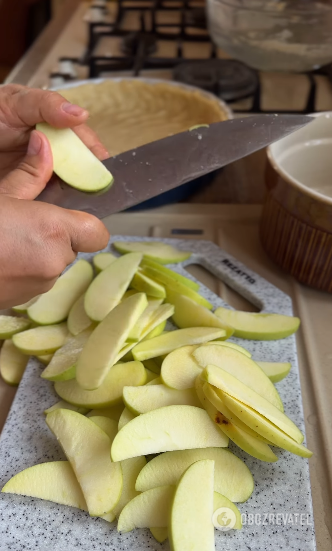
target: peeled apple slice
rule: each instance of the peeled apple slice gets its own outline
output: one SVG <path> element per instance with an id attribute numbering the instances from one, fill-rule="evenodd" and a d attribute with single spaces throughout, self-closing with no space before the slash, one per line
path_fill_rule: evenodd
<path id="1" fill-rule="evenodd" d="M 25 318 L 4 315 L 0 315 L 0 339 L 8 339 L 19 332 L 26 331 L 29 327 L 31 325 L 31 321 Z"/>
<path id="2" fill-rule="evenodd" d="M 107 315 L 110 312 L 118 305 L 127 289 L 138 267 L 143 255 L 139 253 L 134 253 L 117 259 L 101 272 L 97 276 L 92 282 L 87 291 L 85 297 L 84 305 L 86 313 L 91 320 L 98 322 L 102 321 Z"/>
<path id="3" fill-rule="evenodd" d="M 137 496 L 139 492 L 135 489 L 135 485 L 137 477 L 139 473 L 146 464 L 146 460 L 144 456 L 127 459 L 121 462 L 121 467 L 123 478 L 123 486 L 121 494 L 120 499 L 113 510 L 114 515 L 118 517 L 123 509 L 131 500 Z"/>
<path id="4" fill-rule="evenodd" d="M 231 325 L 234 329 L 234 336 L 246 339 L 261 340 L 276 340 L 285 338 L 296 332 L 300 324 L 300 318 L 277 314 L 253 313 L 237 311 L 220 307 L 215 311 L 215 315 L 219 317 L 225 324 Z"/>
<path id="5" fill-rule="evenodd" d="M 291 363 L 275 362 L 262 362 L 258 361 L 256 362 L 273 383 L 279 382 L 285 378 L 289 373 L 291 368 Z"/>
<path id="6" fill-rule="evenodd" d="M 128 298 L 117 306 L 106 317 L 97 327 L 93 332 L 86 343 L 78 359 L 76 367 L 76 376 L 77 382 L 84 390 L 95 390 L 102 384 L 108 372 L 115 362 L 117 356 L 124 344 L 131 330 L 147 306 L 148 302 L 144 293 L 138 293 Z"/>
<path id="7" fill-rule="evenodd" d="M 95 415 L 87 417 L 92 421 L 98 426 L 107 434 L 110 439 L 111 443 L 112 443 L 118 431 L 118 426 L 117 422 L 109 418 L 102 416 L 98 416 Z"/>
<path id="8" fill-rule="evenodd" d="M 91 420 L 73 411 L 59 409 L 47 415 L 46 420 L 47 425 L 54 434 L 59 442 L 72 466 L 83 493 L 91 516 L 100 516 L 110 512 L 119 500 L 122 488 L 122 473 L 120 464 L 112 463 L 110 457 L 111 441 L 105 432 Z"/>
<path id="9" fill-rule="evenodd" d="M 112 254 L 108 252 L 104 252 L 106 253 L 99 253 L 94 256 L 92 260 L 94 266 L 98 274 L 100 272 L 106 268 L 113 262 L 118 258 Z"/>
<path id="10" fill-rule="evenodd" d="M 84 295 L 82 295 L 73 305 L 70 310 L 68 315 L 67 324 L 69 330 L 71 334 L 75 336 L 92 326 L 92 322 L 85 312 L 84 303 Z"/>
<path id="11" fill-rule="evenodd" d="M 173 501 L 171 508 L 169 530 L 169 540 L 172 551 L 182 551 L 186 550 L 195 551 L 215 551 L 214 532 L 214 526 L 212 520 L 214 509 L 214 461 L 208 460 L 203 460 L 197 462 L 189 467 L 180 480 L 176 489 Z"/>
<path id="12" fill-rule="evenodd" d="M 13 336 L 13 343 L 22 353 L 33 355 L 38 355 L 51 354 L 64 345 L 64 344 L 68 335 L 67 323 L 63 323 L 61 324 L 37 327 L 17 334 Z"/>
<path id="13" fill-rule="evenodd" d="M 49 413 L 58 409 L 67 409 L 78 412 L 79 413 L 83 415 L 87 414 L 89 411 L 89 409 L 83 407 L 75 406 L 63 400 L 60 400 L 52 406 L 43 411 L 46 416 Z"/>
<path id="14" fill-rule="evenodd" d="M 90 284 L 93 278 L 93 270 L 91 264 L 85 260 L 81 259 L 72 266 L 60 277 L 57 280 L 53 287 L 46 293 L 41 295 L 28 309 L 28 317 L 40 325 L 49 325 L 61 322 L 67 318 L 72 307 L 77 300 L 86 290 Z"/>
<path id="15" fill-rule="evenodd" d="M 166 292 L 164 287 L 151 279 L 142 272 L 139 269 L 134 276 L 130 284 L 134 289 L 140 292 L 143 292 L 152 297 L 161 298 L 166 298 Z"/>
<path id="16" fill-rule="evenodd" d="M 82 351 L 85 344 L 92 333 L 92 329 L 87 329 L 76 336 L 69 338 L 65 344 L 55 352 L 50 362 L 41 374 L 42 378 L 53 381 L 63 381 L 75 378 L 76 368 L 76 363 Z"/>
<path id="17" fill-rule="evenodd" d="M 126 363 L 114 365 L 109 371 L 103 382 L 98 389 L 91 391 L 82 389 L 75 379 L 67 381 L 60 381 L 55 383 L 55 390 L 59 397 L 68 402 L 74 405 L 83 407 L 99 409 L 114 405 L 121 403 L 122 399 L 123 388 L 128 385 L 133 386 L 137 386 L 145 384 L 146 380 L 146 374 L 144 366 L 141 362 L 134 361 Z"/>
<path id="18" fill-rule="evenodd" d="M 137 528 L 144 528 L 153 525 L 155 527 L 168 527 L 168 522 L 169 514 L 175 491 L 175 486 L 160 486 L 162 487 L 152 489 L 138 495 L 125 506 L 120 515 L 117 528 L 119 532 L 125 533 Z"/>
<path id="19" fill-rule="evenodd" d="M 198 461 L 205 459 L 212 459 L 215 463 L 215 472 L 214 487 L 215 491 L 221 493 L 233 502 L 244 502 L 250 497 L 254 489 L 254 483 L 252 475 L 245 463 L 226 448 L 206 448 L 204 449 L 191 449 L 179 451 L 170 451 L 157 456 L 147 463 L 138 476 L 136 483 L 136 490 L 144 492 L 149 489 L 165 485 L 176 485 L 189 466 Z"/>
<path id="20" fill-rule="evenodd" d="M 54 354 L 47 354 L 45 355 L 37 355 L 36 357 L 43 365 L 47 366 L 50 362 Z"/>
<path id="21" fill-rule="evenodd" d="M 113 177 L 102 163 L 89 149 L 80 139 L 74 131 L 68 128 L 64 129 L 53 128 L 46 123 L 40 123 L 36 125 L 36 129 L 46 135 L 51 146 L 53 158 L 53 170 L 61 179 L 69 185 L 82 191 L 89 192 L 96 192 L 106 188 L 113 183 Z"/>
<path id="22" fill-rule="evenodd" d="M 144 330 L 152 321 L 156 311 L 162 303 L 162 299 L 154 299 L 148 300 L 148 304 L 147 306 L 131 330 L 128 336 L 127 340 L 128 342 L 132 341 L 133 342 L 138 341 L 142 334 Z"/>
<path id="23" fill-rule="evenodd" d="M 124 409 L 124 406 L 122 402 L 121 402 L 116 405 L 105 408 L 91 409 L 87 415 L 87 417 L 94 416 L 104 416 L 117 422 L 119 422 L 119 420 Z"/>
<path id="24" fill-rule="evenodd" d="M 164 528 L 150 527 L 150 531 L 153 536 L 159 543 L 163 543 L 168 537 L 168 528 Z"/>
<path id="25" fill-rule="evenodd" d="M 211 340 L 221 338 L 225 336 L 225 331 L 222 329 L 203 327 L 195 327 L 193 328 L 179 329 L 159 336 L 140 343 L 136 345 L 132 352 L 135 359 L 140 360 L 140 361 L 170 353 L 175 349 L 187 345 L 199 344 Z"/>
<path id="26" fill-rule="evenodd" d="M 125 425 L 136 417 L 136 415 L 131 412 L 127 407 L 125 407 L 119 419 L 118 426 L 118 431 L 120 431 Z"/>
<path id="27" fill-rule="evenodd" d="M 175 389 L 181 390 L 194 388 L 196 377 L 201 374 L 202 370 L 192 354 L 197 347 L 197 345 L 188 345 L 174 350 L 166 356 L 162 364 L 161 371 L 161 377 L 165 385 Z"/>
<path id="28" fill-rule="evenodd" d="M 121 253 L 124 254 L 132 252 L 141 252 L 146 258 L 150 258 L 162 264 L 169 264 L 181 262 L 187 259 L 191 256 L 190 252 L 181 251 L 170 245 L 163 242 L 153 241 L 117 241 L 112 243 L 115 249 Z"/>
<path id="29" fill-rule="evenodd" d="M 180 274 L 149 258 L 144 257 L 141 263 L 141 268 L 148 267 L 153 268 L 161 273 L 163 273 L 169 276 L 175 280 L 187 286 L 196 291 L 198 291 L 200 287 L 198 283 Z"/>
<path id="30" fill-rule="evenodd" d="M 0 351 L 0 373 L 3 379 L 7 384 L 14 385 L 18 385 L 20 381 L 25 370 L 27 364 L 29 360 L 29 356 L 26 355 L 16 348 L 11 339 L 9 339 L 4 342 L 2 347 Z"/>
<path id="31" fill-rule="evenodd" d="M 214 424 L 204 410 L 193 406 L 181 405 L 173 405 L 160 408 L 138 416 L 123 427 L 116 436 L 112 446 L 112 460 L 117 461 L 138 456 L 159 453 L 176 449 L 188 449 L 218 446 L 227 446 L 227 441 L 222 433 Z"/>
<path id="32" fill-rule="evenodd" d="M 241 514 L 238 508 L 227 498 L 218 492 L 214 492 L 214 504 L 213 502 L 214 514 L 220 509 L 224 509 L 225 508 L 229 509 L 234 513 L 235 517 L 235 523 L 232 529 L 242 529 L 242 521 Z M 229 517 L 229 513 L 225 511 L 222 511 L 221 516 L 216 519 L 220 524 L 222 526 L 228 522 L 228 519 L 232 521 L 234 520 Z M 226 518 L 224 517 L 226 513 Z"/>
<path id="33" fill-rule="evenodd" d="M 213 342 L 204 343 L 202 346 L 216 345 L 221 346 L 232 348 L 237 351 L 242 353 L 251 359 L 252 355 L 248 350 L 247 350 L 241 346 L 231 342 L 227 341 L 211 341 Z"/>
<path id="34" fill-rule="evenodd" d="M 173 405 L 189 405 L 198 407 L 202 407 L 194 389 L 182 390 L 171 389 L 162 384 L 157 385 L 149 385 L 141 387 L 125 387 L 123 391 L 123 399 L 127 408 L 136 415 L 148 412 L 158 408 Z"/>

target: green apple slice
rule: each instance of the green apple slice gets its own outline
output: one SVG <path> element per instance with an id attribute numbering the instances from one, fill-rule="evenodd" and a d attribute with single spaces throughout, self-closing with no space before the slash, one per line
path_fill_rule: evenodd
<path id="1" fill-rule="evenodd" d="M 26 331 L 29 327 L 31 325 L 31 321 L 25 318 L 4 315 L 0 315 L 0 339 L 8 339 L 22 331 Z"/>
<path id="2" fill-rule="evenodd" d="M 176 349 L 167 355 L 162 364 L 161 371 L 161 378 L 165 385 L 179 390 L 190 389 L 194 388 L 196 378 L 202 371 L 202 369 L 192 355 L 192 354 L 197 347 L 197 345 L 188 345 Z"/>
<path id="3" fill-rule="evenodd" d="M 123 399 L 126 406 L 130 411 L 136 415 L 149 412 L 158 408 L 173 405 L 189 405 L 199 407 L 201 406 L 194 389 L 178 390 L 169 388 L 162 384 L 157 385 L 146 385 L 142 387 L 125 387 L 123 390 Z"/>
<path id="4" fill-rule="evenodd" d="M 86 390 L 95 390 L 102 384 L 110 368 L 115 364 L 117 356 L 125 343 L 132 327 L 135 325 L 148 303 L 145 294 L 139 293 L 128 298 L 113 309 L 92 333 L 85 345 L 77 361 L 76 370 L 76 378 L 79 385 Z"/>
<path id="5" fill-rule="evenodd" d="M 231 342 L 227 341 L 211 341 L 213 342 L 204 343 L 202 346 L 216 345 L 221 346 L 232 348 L 237 351 L 242 353 L 246 356 L 250 358 L 252 357 L 252 354 L 247 350 L 241 346 Z"/>
<path id="6" fill-rule="evenodd" d="M 146 369 L 150 370 L 156 377 L 160 375 L 161 371 L 161 369 L 159 365 L 153 360 L 155 359 L 148 359 L 147 361 L 146 359 L 143 363 Z"/>
<path id="7" fill-rule="evenodd" d="M 212 520 L 214 511 L 213 507 L 214 495 L 214 461 L 208 460 L 201 460 L 190 466 L 181 478 L 175 492 L 170 514 L 169 533 L 170 546 L 172 551 L 181 551 L 185 550 L 196 551 L 215 551 L 214 532 L 214 526 Z"/>
<path id="8" fill-rule="evenodd" d="M 139 340 L 145 328 L 150 324 L 154 317 L 155 313 L 161 304 L 163 299 L 150 299 L 147 306 L 131 330 L 126 341 L 130 342 L 134 342 Z"/>
<path id="9" fill-rule="evenodd" d="M 76 364 L 85 344 L 92 333 L 92 329 L 86 329 L 86 330 L 68 339 L 66 343 L 59 349 L 55 352 L 50 362 L 41 374 L 42 378 L 52 381 L 63 381 L 75 378 L 76 370 Z"/>
<path id="10" fill-rule="evenodd" d="M 146 386 L 157 385 L 161 385 L 162 383 L 162 381 L 160 377 L 158 377 L 146 383 Z"/>
<path id="11" fill-rule="evenodd" d="M 275 362 L 262 362 L 258 361 L 256 362 L 273 383 L 279 382 L 285 378 L 289 373 L 291 368 L 291 363 Z"/>
<path id="12" fill-rule="evenodd" d="M 175 308 L 175 311 L 173 315 L 173 321 L 179 328 L 194 327 L 200 326 L 201 327 L 211 327 L 224 329 L 226 333 L 226 338 L 231 337 L 234 331 L 233 328 L 226 325 L 216 316 L 205 307 L 188 297 L 168 289 L 167 294 L 167 300 L 173 304 Z"/>
<path id="13" fill-rule="evenodd" d="M 166 326 L 167 320 L 165 320 L 159 324 L 145 336 L 143 340 L 148 340 L 152 338 L 156 337 L 166 332 L 164 330 Z"/>
<path id="14" fill-rule="evenodd" d="M 39 297 L 39 295 L 31 299 L 25 303 L 15 306 L 11 307 L 14 312 L 21 313 L 26 313 L 29 307 L 35 302 L 36 302 Z"/>
<path id="15" fill-rule="evenodd" d="M 241 514 L 238 508 L 228 498 L 217 492 L 214 492 L 214 501 L 213 505 L 214 511 L 214 517 L 216 517 L 216 521 L 223 527 L 231 521 L 233 525 L 232 528 L 235 529 L 242 529 L 242 519 Z M 235 513 L 232 515 L 228 512 L 224 510 L 225 509 L 225 508 Z M 219 513 L 219 509 L 223 509 L 223 511 Z M 234 518 L 230 518 L 231 515 Z"/>
<path id="16" fill-rule="evenodd" d="M 125 407 L 119 419 L 118 424 L 118 431 L 119 431 L 128 423 L 136 417 L 136 415 L 130 411 L 127 407 Z"/>
<path id="17" fill-rule="evenodd" d="M 199 344 L 211 340 L 221 338 L 225 336 L 225 331 L 222 329 L 203 327 L 192 327 L 194 328 L 179 329 L 159 336 L 140 343 L 133 348 L 133 357 L 138 360 L 144 360 L 170 353 L 175 349 L 187 345 Z"/>
<path id="18" fill-rule="evenodd" d="M 134 253 L 118 258 L 102 271 L 97 276 L 90 285 L 85 295 L 84 307 L 87 314 L 90 319 L 97 322 L 101 321 L 119 304 L 131 281 L 140 263 L 142 256 L 140 253 Z"/>
<path id="19" fill-rule="evenodd" d="M 124 386 L 135 386 L 143 385 L 146 381 L 146 373 L 142 362 L 134 361 L 123 364 L 114 365 L 110 370 L 99 388 L 92 391 L 85 390 L 79 385 L 75 379 L 67 381 L 59 381 L 55 383 L 55 390 L 59 397 L 74 405 L 84 407 L 97 409 L 104 408 L 115 405 L 122 402 L 122 395 Z"/>
<path id="20" fill-rule="evenodd" d="M 256 411 L 226 393 L 221 392 L 223 401 L 228 408 L 232 411 L 247 425 L 268 440 L 274 445 L 284 449 L 296 455 L 308 458 L 312 456 L 312 452 L 302 445 L 298 443 L 263 416 Z"/>
<path id="21" fill-rule="evenodd" d="M 47 354 L 45 355 L 37 355 L 36 357 L 43 365 L 47 366 L 53 358 L 54 354 Z"/>
<path id="22" fill-rule="evenodd" d="M 70 310 L 68 316 L 67 323 L 68 329 L 72 335 L 76 336 L 85 330 L 92 326 L 92 322 L 85 312 L 84 303 L 84 299 L 85 295 L 82 295 L 73 305 Z"/>
<path id="23" fill-rule="evenodd" d="M 120 499 L 113 510 L 114 515 L 118 517 L 126 505 L 133 499 L 137 496 L 139 492 L 135 489 L 135 485 L 137 477 L 142 469 L 146 465 L 146 461 L 145 457 L 136 457 L 125 460 L 121 462 L 121 466 L 123 477 L 123 486 L 121 494 Z"/>
<path id="24" fill-rule="evenodd" d="M 199 347 L 192 353 L 197 362 L 202 368 L 211 365 L 222 368 L 258 394 L 270 402 L 277 408 L 283 411 L 283 405 L 276 388 L 261 368 L 252 360 L 240 352 L 232 348 L 211 345 L 204 347 Z"/>
<path id="25" fill-rule="evenodd" d="M 269 401 L 243 383 L 228 372 L 219 367 L 208 365 L 203 372 L 202 376 L 206 381 L 216 388 L 215 391 L 218 396 L 220 390 L 236 399 L 259 413 L 294 440 L 298 443 L 302 442 L 304 437 L 296 425 L 282 412 Z"/>
<path id="26" fill-rule="evenodd" d="M 150 267 L 163 274 L 165 274 L 177 281 L 198 292 L 200 285 L 194 281 L 182 275 L 147 257 L 143 257 L 143 259 L 141 262 L 141 266 L 144 270 L 145 267 Z"/>
<path id="27" fill-rule="evenodd" d="M 276 314 L 253 313 L 237 311 L 219 307 L 214 313 L 226 324 L 231 325 L 234 329 L 234 336 L 240 338 L 258 340 L 276 340 L 285 338 L 296 332 L 300 324 L 300 318 Z"/>
<path id="28" fill-rule="evenodd" d="M 211 303 L 194 290 L 181 282 L 176 280 L 172 277 L 165 273 L 158 271 L 153 268 L 146 266 L 143 271 L 147 276 L 163 285 L 165 287 L 167 296 L 167 300 L 172 303 L 172 295 L 168 291 L 173 292 L 187 296 L 197 303 L 205 307 L 209 310 L 212 310 L 213 307 Z"/>
<path id="29" fill-rule="evenodd" d="M 63 400 L 60 400 L 52 406 L 43 411 L 46 416 L 49 413 L 58 409 L 67 409 L 78 412 L 79 413 L 83 415 L 87 414 L 89 411 L 89 409 L 83 407 L 75 406 Z"/>
<path id="30" fill-rule="evenodd" d="M 68 269 L 56 282 L 52 288 L 47 293 L 40 295 L 38 299 L 28 309 L 28 315 L 31 320 L 41 325 L 52 325 L 64 321 L 67 317 L 73 305 L 77 300 L 87 289 L 93 278 L 93 270 L 91 264 L 85 260 L 81 259 Z"/>
<path id="31" fill-rule="evenodd" d="M 172 264 L 184 261 L 191 257 L 191 252 L 181 251 L 174 247 L 163 242 L 153 241 L 117 241 L 112 243 L 115 249 L 122 254 L 134 252 L 138 252 L 143 254 L 145 258 L 154 260 L 161 264 Z"/>
<path id="32" fill-rule="evenodd" d="M 63 346 L 67 338 L 68 334 L 67 323 L 61 323 L 61 324 L 36 327 L 23 332 L 15 334 L 13 337 L 13 343 L 23 353 L 31 355 L 40 355 L 49 354 L 54 352 Z"/>
<path id="33" fill-rule="evenodd" d="M 89 419 L 73 411 L 59 409 L 47 415 L 46 420 L 47 425 L 54 434 L 59 442 L 72 466 L 83 493 L 91 516 L 99 516 L 111 512 L 119 500 L 122 488 L 122 473 L 120 464 L 112 463 L 110 457 L 111 443 L 110 439 L 104 431 Z"/>
<path id="34" fill-rule="evenodd" d="M 81 140 L 78 136 L 72 129 L 68 128 L 61 129 L 53 127 L 44 122 L 36 125 L 36 129 L 46 135 L 51 147 L 53 159 L 53 170 L 61 179 L 69 185 L 84 192 L 95 192 L 103 190 L 113 183 L 113 176 L 102 163 Z"/>
<path id="35" fill-rule="evenodd" d="M 89 416 L 88 418 L 101 428 L 108 436 L 110 439 L 111 445 L 118 431 L 118 426 L 117 422 L 111 419 L 104 416 L 92 415 L 94 416 Z"/>
<path id="36" fill-rule="evenodd" d="M 167 540 L 168 536 L 168 529 L 166 528 L 154 527 L 150 527 L 150 531 L 154 538 L 160 543 L 162 543 Z"/>
<path id="37" fill-rule="evenodd" d="M 132 280 L 130 284 L 132 288 L 133 288 L 139 292 L 143 292 L 152 297 L 161 298 L 166 298 L 166 292 L 164 287 L 150 278 L 138 269 Z"/>
<path id="38" fill-rule="evenodd" d="M 29 357 L 16 348 L 11 339 L 9 339 L 4 342 L 2 347 L 0 351 L 0 373 L 3 379 L 7 384 L 17 386 L 20 382 L 22 377 L 29 359 Z"/>
<path id="39" fill-rule="evenodd" d="M 122 428 L 117 435 L 112 446 L 112 461 L 120 461 L 127 458 L 164 452 L 177 449 L 186 449 L 201 448 L 227 445 L 227 440 L 210 419 L 207 413 L 202 409 L 193 406 L 183 405 L 171 405 L 173 406 L 162 407 L 136 417 Z"/>
<path id="40" fill-rule="evenodd" d="M 126 533 L 136 528 L 143 528 L 151 526 L 151 522 L 156 527 L 167 527 L 168 523 L 169 514 L 175 491 L 175 486 L 163 486 L 159 488 L 154 488 L 138 495 L 131 500 L 127 504 L 123 509 L 119 517 L 117 528 L 119 532 Z"/>
<path id="41" fill-rule="evenodd" d="M 136 486 L 136 490 L 144 492 L 150 489 L 165 485 L 176 485 L 183 474 L 190 465 L 203 459 L 210 459 L 215 461 L 215 472 L 214 489 L 225 496 L 233 502 L 244 502 L 249 499 L 254 489 L 254 483 L 252 475 L 250 471 L 244 462 L 227 449 L 221 448 L 206 448 L 204 449 L 193 449 L 189 450 L 167 452 L 156 457 L 149 461 L 137 477 Z"/>
<path id="42" fill-rule="evenodd" d="M 122 401 L 116 405 L 110 407 L 104 408 L 92 409 L 87 415 L 87 417 L 94 416 L 104 416 L 117 422 L 118 423 L 124 408 Z"/>
<path id="43" fill-rule="evenodd" d="M 118 258 L 112 254 L 108 252 L 103 252 L 105 253 L 99 253 L 94 256 L 92 260 L 93 264 L 94 267 L 97 273 L 101 272 L 105 269 Z"/>
<path id="44" fill-rule="evenodd" d="M 145 384 L 149 384 L 152 380 L 153 381 L 158 377 L 157 373 L 153 372 L 146 368 L 145 364 L 143 361 L 144 366 L 145 366 L 147 378 L 147 383 Z"/>

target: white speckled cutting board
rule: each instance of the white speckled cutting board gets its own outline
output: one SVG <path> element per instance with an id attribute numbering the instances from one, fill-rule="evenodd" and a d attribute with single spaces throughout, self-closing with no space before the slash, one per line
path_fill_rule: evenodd
<path id="1" fill-rule="evenodd" d="M 252 472 L 255 482 L 255 489 L 248 502 L 238 505 L 243 517 L 244 525 L 242 531 L 216 532 L 216 551 L 312 551 L 316 550 L 308 462 L 309 461 L 276 448 L 274 449 L 280 460 L 276 463 L 263 463 L 246 454 L 230 442 L 230 447 L 235 454 L 242 458 Z M 7 494 L 0 494 L 0 551 L 77 551 L 144 551 L 170 550 L 168 542 L 158 544 L 147 530 L 136 530 L 124 535 L 117 534 L 115 523 L 110 524 L 103 520 L 90 518 L 87 514 L 76 509 L 57 505 L 50 502 Z M 47 461 L 65 459 L 62 451 L 46 425 L 43 410 L 58 401 L 51 383 L 40 378 L 41 365 L 36 360 L 31 360 L 20 385 L 0 439 L 0 488 L 15 474 L 30 466 Z M 184 268 L 190 263 L 201 264 L 263 311 L 292 315 L 292 305 L 289 297 L 209 241 L 163 239 L 167 243 L 172 244 L 183 250 L 190 250 L 193 254 L 191 258 L 180 265 L 170 266 L 177 271 L 194 279 Z M 263 361 L 289 361 L 292 365 L 291 372 L 285 380 L 277 384 L 286 412 L 304 433 L 304 423 L 296 351 L 295 336 L 283 340 L 259 342 L 231 338 L 230 340 L 246 347 L 253 355 L 253 359 Z M 217 307 L 226 305 L 219 297 L 201 285 L 200 293 Z M 148 238 L 113 236 L 112 240 L 152 240 Z M 89 260 L 93 255 L 83 254 L 79 256 Z M 105 251 L 111 249 L 111 243 Z"/>

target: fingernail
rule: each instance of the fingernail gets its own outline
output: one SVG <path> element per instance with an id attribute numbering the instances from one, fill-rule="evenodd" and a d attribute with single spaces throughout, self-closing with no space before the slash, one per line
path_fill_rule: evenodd
<path id="1" fill-rule="evenodd" d="M 69 114 L 73 116 L 81 116 L 86 113 L 86 110 L 77 105 L 73 104 L 69 102 L 66 102 L 62 104 L 62 110 Z"/>
<path id="2" fill-rule="evenodd" d="M 38 155 L 41 149 L 42 145 L 42 141 L 38 133 L 38 132 L 33 131 L 30 136 L 27 153 L 28 156 L 33 156 Z"/>

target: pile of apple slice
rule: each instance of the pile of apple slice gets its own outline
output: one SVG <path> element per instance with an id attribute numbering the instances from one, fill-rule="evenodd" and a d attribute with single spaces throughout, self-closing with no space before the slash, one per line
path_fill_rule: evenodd
<path id="1" fill-rule="evenodd" d="M 239 345 L 226 341 L 232 335 L 244 338 L 277 339 L 291 335 L 299 326 L 299 318 L 270 314 L 251 314 L 219 308 L 213 314 L 211 304 L 198 293 L 198 284 L 164 266 L 188 258 L 189 254 L 162 243 L 150 242 L 117 242 L 112 245 L 125 256 L 117 257 L 109 253 L 100 253 L 93 258 L 93 266 L 85 260 L 79 260 L 61 276 L 51 291 L 14 310 L 29 317 L 0 316 L 0 338 L 6 339 L 0 354 L 1 375 L 12 384 L 18 382 L 30 355 L 35 355 L 47 364 L 40 377 L 53 382 L 60 401 L 46 410 L 46 422 L 61 446 L 68 460 L 36 465 L 14 476 L 3 488 L 3 492 L 32 496 L 79 508 L 111 522 L 117 517 L 119 531 L 126 532 L 136 528 L 148 527 L 159 542 L 169 537 L 173 551 L 214 550 L 213 514 L 223 506 L 232 511 L 235 519 L 234 528 L 241 528 L 241 516 L 234 502 L 247 501 L 253 490 L 253 479 L 246 465 L 227 449 L 229 439 L 247 453 L 263 461 L 272 462 L 278 459 L 270 446 L 277 446 L 303 457 L 310 457 L 312 453 L 302 445 L 303 435 L 283 411 L 283 405 L 274 384 L 288 374 L 291 365 L 253 361 L 249 352 Z M 165 325 L 170 316 L 179 329 L 165 332 Z"/>

